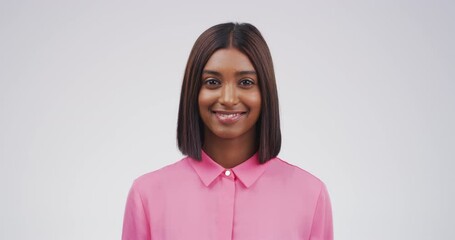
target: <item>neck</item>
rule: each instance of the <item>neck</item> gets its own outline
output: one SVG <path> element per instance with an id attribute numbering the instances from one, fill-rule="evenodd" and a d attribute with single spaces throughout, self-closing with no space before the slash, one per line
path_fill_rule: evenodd
<path id="1" fill-rule="evenodd" d="M 255 131 L 251 131 L 239 137 L 232 139 L 228 139 L 220 138 L 212 133 L 206 129 L 205 131 L 203 149 L 213 160 L 225 168 L 232 168 L 242 163 L 248 159 L 256 153 L 257 147 Z"/>

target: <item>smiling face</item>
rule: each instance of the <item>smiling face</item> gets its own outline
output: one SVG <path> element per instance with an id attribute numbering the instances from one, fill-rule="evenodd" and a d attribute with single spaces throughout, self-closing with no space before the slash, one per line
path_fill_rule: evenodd
<path id="1" fill-rule="evenodd" d="M 234 48 L 217 50 L 210 58 L 204 68 L 201 81 L 202 85 L 198 97 L 199 113 L 205 126 L 205 132 L 206 140 L 210 140 L 210 137 L 216 137 L 226 139 L 232 139 L 245 137 L 255 139 L 255 125 L 260 115 L 261 109 L 261 95 L 257 75 L 252 64 L 246 55 Z"/>

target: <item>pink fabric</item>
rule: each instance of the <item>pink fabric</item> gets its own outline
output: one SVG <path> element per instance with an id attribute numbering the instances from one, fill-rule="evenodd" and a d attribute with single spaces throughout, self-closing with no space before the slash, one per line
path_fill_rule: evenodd
<path id="1" fill-rule="evenodd" d="M 257 154 L 230 170 L 231 174 L 228 176 L 225 169 L 203 152 L 202 163 L 188 157 L 160 169 L 141 176 L 135 180 L 130 190 L 126 205 L 123 227 L 123 240 L 243 240 L 333 240 L 331 204 L 326 187 L 319 179 L 302 169 L 276 157 L 264 164 L 259 163 Z"/>

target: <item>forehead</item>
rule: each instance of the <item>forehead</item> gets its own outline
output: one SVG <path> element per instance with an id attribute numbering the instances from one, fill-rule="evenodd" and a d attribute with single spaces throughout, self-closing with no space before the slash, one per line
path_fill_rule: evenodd
<path id="1" fill-rule="evenodd" d="M 220 49 L 214 52 L 205 65 L 204 70 L 215 70 L 213 71 L 229 70 L 254 71 L 254 66 L 246 55 L 237 49 L 233 48 L 228 48 L 226 49 Z"/>

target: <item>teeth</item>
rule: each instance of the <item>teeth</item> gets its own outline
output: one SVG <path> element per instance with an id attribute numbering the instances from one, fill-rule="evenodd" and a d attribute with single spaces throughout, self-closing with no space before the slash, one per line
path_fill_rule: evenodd
<path id="1" fill-rule="evenodd" d="M 226 119 L 235 118 L 241 115 L 241 113 L 225 114 L 221 113 L 217 113 L 218 116 L 222 119 Z"/>
<path id="2" fill-rule="evenodd" d="M 228 117 L 231 117 L 239 115 L 240 114 L 220 114 L 220 115 Z"/>
<path id="3" fill-rule="evenodd" d="M 219 114 L 220 117 L 227 118 L 232 118 L 237 116 L 241 114 L 235 113 L 237 114 Z"/>

